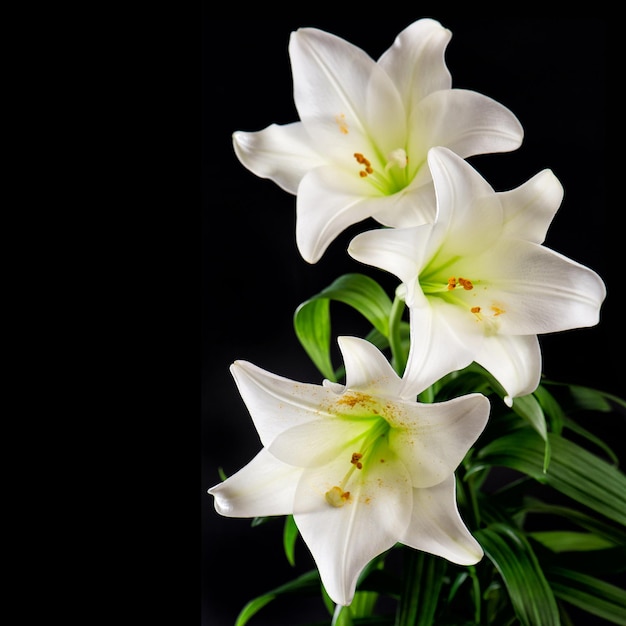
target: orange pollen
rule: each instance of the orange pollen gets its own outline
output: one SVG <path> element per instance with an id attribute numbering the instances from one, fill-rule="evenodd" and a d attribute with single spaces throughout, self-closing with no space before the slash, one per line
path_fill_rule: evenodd
<path id="1" fill-rule="evenodd" d="M 480 306 L 475 306 L 470 309 L 472 313 L 476 314 L 480 312 L 481 308 Z"/>
<path id="2" fill-rule="evenodd" d="M 341 113 L 343 114 L 337 115 L 335 117 L 335 121 L 337 124 L 341 133 L 345 135 L 349 133 L 348 128 L 348 126 L 345 120 L 345 114 Z"/>
<path id="3" fill-rule="evenodd" d="M 457 281 L 456 283 L 456 278 L 453 276 L 448 279 L 448 290 L 452 290 L 456 287 Z"/>
<path id="4" fill-rule="evenodd" d="M 494 312 L 494 316 L 497 316 L 502 314 L 506 311 L 494 305 L 493 305 L 490 307 L 493 312 Z"/>
<path id="5" fill-rule="evenodd" d="M 360 177 L 363 178 L 375 172 L 371 166 L 371 162 L 361 153 L 354 153 L 354 157 L 359 164 L 364 166 L 363 170 L 359 172 Z"/>
<path id="6" fill-rule="evenodd" d="M 473 285 L 471 281 L 467 279 L 460 277 L 459 276 L 458 283 L 462 285 L 463 289 L 468 290 L 469 290 L 473 289 Z"/>
<path id="7" fill-rule="evenodd" d="M 360 453 L 356 452 L 352 454 L 351 463 L 357 467 L 357 469 L 362 469 L 362 464 L 360 461 L 363 455 Z"/>

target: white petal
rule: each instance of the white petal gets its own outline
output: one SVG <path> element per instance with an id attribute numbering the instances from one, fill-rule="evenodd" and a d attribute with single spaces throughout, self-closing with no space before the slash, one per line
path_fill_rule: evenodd
<path id="1" fill-rule="evenodd" d="M 453 89 L 433 92 L 417 104 L 409 121 L 411 135 L 407 152 L 416 164 L 424 158 L 430 148 L 434 146 L 445 146 L 463 158 L 474 155 L 509 151 L 517 149 L 521 145 L 523 137 L 523 130 L 519 122 L 510 110 L 489 97 L 467 90 Z"/>
<path id="2" fill-rule="evenodd" d="M 479 173 L 465 160 L 447 148 L 435 147 L 428 152 L 428 163 L 433 179 L 437 202 L 437 221 L 435 228 L 441 232 L 441 244 L 437 250 L 437 263 L 448 263 L 447 254 L 451 257 L 462 257 L 467 254 L 474 254 L 491 246 L 502 234 L 503 212 L 498 195 Z"/>
<path id="3" fill-rule="evenodd" d="M 318 146 L 325 147 L 329 158 L 342 160 L 342 154 L 352 154 L 356 149 L 364 154 L 368 153 L 369 138 L 375 135 L 377 148 L 384 154 L 403 146 L 406 133 L 406 115 L 398 92 L 390 78 L 363 50 L 336 36 L 314 28 L 302 28 L 291 34 L 289 48 L 294 84 L 294 99 L 300 118 Z M 357 141 L 368 141 L 358 150 Z"/>
<path id="4" fill-rule="evenodd" d="M 480 561 L 483 555 L 482 549 L 466 527 L 457 509 L 455 476 L 451 476 L 434 487 L 414 490 L 412 520 L 406 532 L 399 540 L 406 545 L 439 556 L 459 565 L 471 565 Z"/>
<path id="5" fill-rule="evenodd" d="M 372 395 L 383 396 L 396 396 L 400 385 L 400 378 L 393 369 L 384 355 L 379 349 L 366 340 L 357 337 L 341 336 L 338 340 L 345 366 L 346 376 L 346 388 L 362 390 Z"/>
<path id="6" fill-rule="evenodd" d="M 492 303 L 503 312 L 498 317 L 499 332 L 506 334 L 516 334 L 523 335 L 548 333 L 596 325 L 599 320 L 599 309 L 606 295 L 606 288 L 601 278 L 594 271 L 543 246 L 523 240 L 503 239 L 486 254 L 471 261 L 467 267 L 468 275 L 475 279 L 484 277 L 487 289 L 475 288 L 476 304 L 481 305 L 486 312 Z"/>
<path id="7" fill-rule="evenodd" d="M 436 20 L 425 18 L 416 21 L 399 33 L 391 47 L 379 58 L 378 63 L 390 75 L 399 91 L 408 113 L 413 105 L 432 92 L 443 89 L 450 89 L 452 81 L 450 73 L 445 63 L 445 50 L 453 34 Z"/>
<path id="8" fill-rule="evenodd" d="M 480 351 L 476 356 L 475 361 L 491 373 L 504 388 L 509 399 L 520 396 L 526 395 L 535 391 L 540 381 L 542 362 L 542 357 L 539 342 L 536 335 L 493 335 L 485 338 Z"/>
<path id="9" fill-rule="evenodd" d="M 446 402 L 431 404 L 406 403 L 402 423 L 396 424 L 389 420 L 393 427 L 389 434 L 389 444 L 409 470 L 413 487 L 430 487 L 442 481 L 453 473 L 487 424 L 490 410 L 489 400 L 481 394 L 472 394 L 455 398 Z"/>
<path id="10" fill-rule="evenodd" d="M 216 512 L 229 517 L 248 517 L 292 514 L 296 489 L 303 470 L 280 462 L 264 449 L 244 467 L 221 483 L 209 489 L 208 493 L 214 496 Z"/>
<path id="11" fill-rule="evenodd" d="M 321 408 L 325 403 L 333 402 L 336 395 L 332 390 L 319 385 L 297 382 L 272 374 L 246 361 L 236 361 L 230 368 L 242 398 L 248 409 L 263 445 L 268 448 L 274 439 L 288 428 L 314 420 L 319 420 L 324 414 Z"/>
<path id="12" fill-rule="evenodd" d="M 235 153 L 243 165 L 259 177 L 270 179 L 286 191 L 295 195 L 302 178 L 307 171 L 324 163 L 322 157 L 312 149 L 312 143 L 300 121 L 292 124 L 282 125 L 271 125 L 263 130 L 255 132 L 236 131 L 233 135 L 233 145 Z"/>
<path id="13" fill-rule="evenodd" d="M 296 206 L 297 217 L 296 222 L 296 241 L 302 257 L 309 263 L 316 263 L 338 235 L 350 226 L 364 220 L 377 211 L 377 207 L 384 205 L 388 198 L 371 196 L 372 187 L 356 177 L 352 177 L 342 170 L 332 167 L 321 167 L 313 170 L 304 177 L 299 187 Z"/>
<path id="14" fill-rule="evenodd" d="M 472 363 L 475 354 L 483 340 L 482 333 L 461 308 L 441 301 L 432 297 L 425 306 L 410 306 L 410 347 L 400 395 L 405 398 L 413 397 L 448 373 L 461 369 Z"/>
<path id="15" fill-rule="evenodd" d="M 551 170 L 546 169 L 537 174 L 522 185 L 512 190 L 498 193 L 504 211 L 505 229 L 503 234 L 537 243 L 543 243 L 549 226 L 561 203 L 564 193 L 563 187 Z"/>
<path id="16" fill-rule="evenodd" d="M 407 228 L 433 222 L 436 216 L 436 203 L 433 183 L 427 168 L 423 168 L 408 186 L 393 195 L 386 197 L 384 202 L 376 203 L 381 205 L 372 216 L 375 220 L 384 225 L 395 228 Z"/>
<path id="17" fill-rule="evenodd" d="M 352 239 L 348 247 L 348 253 L 356 260 L 392 273 L 410 288 L 422 267 L 430 258 L 429 254 L 440 245 L 440 240 L 432 240 L 434 230 L 430 223 L 413 228 L 391 229 L 382 229 L 367 231 L 359 234 Z"/>
<path id="18" fill-rule="evenodd" d="M 357 440 L 372 427 L 373 421 L 368 419 L 356 420 L 335 418 L 322 419 L 290 428 L 276 437 L 268 450 L 279 460 L 294 466 L 303 467 L 314 467 L 330 463 L 339 456 L 348 442 Z M 351 452 L 346 454 L 346 460 L 350 458 Z"/>
<path id="19" fill-rule="evenodd" d="M 322 469 L 308 470 L 304 473 L 297 491 L 294 518 L 304 540 L 311 552 L 326 590 L 335 603 L 345 605 L 352 601 L 358 577 L 369 561 L 394 545 L 398 538 L 405 533 L 412 507 L 412 490 L 409 478 L 401 463 L 397 461 L 388 449 L 384 462 L 375 461 L 369 466 L 367 479 L 354 481 L 348 484 L 350 495 L 345 505 L 340 507 L 332 507 L 324 501 L 324 493 L 339 481 L 346 470 L 341 466 L 328 466 Z"/>

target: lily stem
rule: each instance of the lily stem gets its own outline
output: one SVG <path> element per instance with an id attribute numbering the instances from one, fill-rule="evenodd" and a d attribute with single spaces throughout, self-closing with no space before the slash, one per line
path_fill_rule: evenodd
<path id="1" fill-rule="evenodd" d="M 389 341 L 392 357 L 392 365 L 399 376 L 402 376 L 407 362 L 407 355 L 402 347 L 400 328 L 405 306 L 405 302 L 396 295 L 392 304 L 389 322 Z"/>

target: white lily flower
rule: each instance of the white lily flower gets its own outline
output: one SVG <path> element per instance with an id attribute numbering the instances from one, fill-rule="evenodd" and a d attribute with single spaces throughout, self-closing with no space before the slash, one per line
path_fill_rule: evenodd
<path id="1" fill-rule="evenodd" d="M 433 19 L 420 19 L 403 30 L 377 63 L 361 49 L 336 36 L 314 28 L 302 28 L 292 33 L 289 45 L 294 87 L 294 101 L 301 121 L 283 125 L 273 124 L 258 132 L 237 131 L 233 134 L 234 150 L 243 165 L 258 176 L 272 180 L 287 192 L 296 195 L 296 241 L 302 257 L 309 263 L 317 262 L 334 239 L 349 226 L 371 217 L 384 225 L 396 227 L 418 225 L 432 220 L 435 210 L 431 178 L 426 162 L 428 148 L 439 145 L 449 147 L 462 157 L 514 150 L 522 144 L 523 130 L 517 118 L 506 108 L 492 99 L 473 91 L 451 88 L 451 77 L 444 60 L 445 49 L 452 33 Z"/>
<path id="2" fill-rule="evenodd" d="M 440 403 L 421 404 L 399 396 L 402 382 L 378 348 L 358 337 L 339 337 L 346 370 L 346 385 L 324 381 L 323 385 L 300 383 L 269 373 L 248 362 L 236 361 L 230 368 L 264 447 L 248 465 L 207 492 L 214 496 L 216 512 L 229 517 L 249 517 L 293 514 L 296 524 L 315 561 L 326 590 L 336 604 L 351 604 L 359 575 L 369 561 L 398 542 L 466 566 L 480 561 L 484 552 L 464 524 L 457 509 L 454 471 L 487 424 L 490 407 L 487 397 L 475 393 Z"/>
<path id="3" fill-rule="evenodd" d="M 539 384 L 542 366 L 538 335 L 591 326 L 598 323 L 600 307 L 606 295 L 605 284 L 594 271 L 542 245 L 549 225 L 560 205 L 563 195 L 562 185 L 550 170 L 543 170 L 518 188 L 498 193 L 468 163 L 444 147 L 430 149 L 428 160 L 434 182 L 437 204 L 437 220 L 433 223 L 405 229 L 380 229 L 359 234 L 350 242 L 349 253 L 355 259 L 390 272 L 400 279 L 399 295 L 403 296 L 410 311 L 410 350 L 404 376 L 403 394 L 419 393 L 425 372 L 439 377 L 475 362 L 490 372 L 506 390 L 505 402 L 510 406 L 514 397 L 532 393 Z"/>

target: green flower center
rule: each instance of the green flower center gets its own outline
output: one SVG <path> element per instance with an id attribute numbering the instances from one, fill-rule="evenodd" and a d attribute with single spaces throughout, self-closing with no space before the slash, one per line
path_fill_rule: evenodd
<path id="1" fill-rule="evenodd" d="M 340 507 L 350 500 L 350 493 L 348 485 L 352 478 L 355 471 L 360 472 L 365 468 L 369 461 L 375 458 L 382 462 L 383 458 L 376 454 L 376 450 L 387 443 L 389 431 L 391 427 L 384 417 L 380 415 L 378 405 L 372 397 L 358 392 L 350 392 L 341 397 L 340 402 L 350 408 L 344 414 L 347 419 L 370 420 L 372 425 L 354 441 L 352 450 L 346 458 L 346 472 L 341 481 L 325 493 L 325 498 L 328 504 L 334 507 Z"/>
<path id="2" fill-rule="evenodd" d="M 386 159 L 377 159 L 378 163 L 375 167 L 372 163 L 364 154 L 357 152 L 353 155 L 360 168 L 358 172 L 359 177 L 374 187 L 382 195 L 391 195 L 406 187 L 410 181 L 410 174 L 408 166 L 408 157 L 406 151 L 402 148 L 397 148 L 387 155 Z"/>

